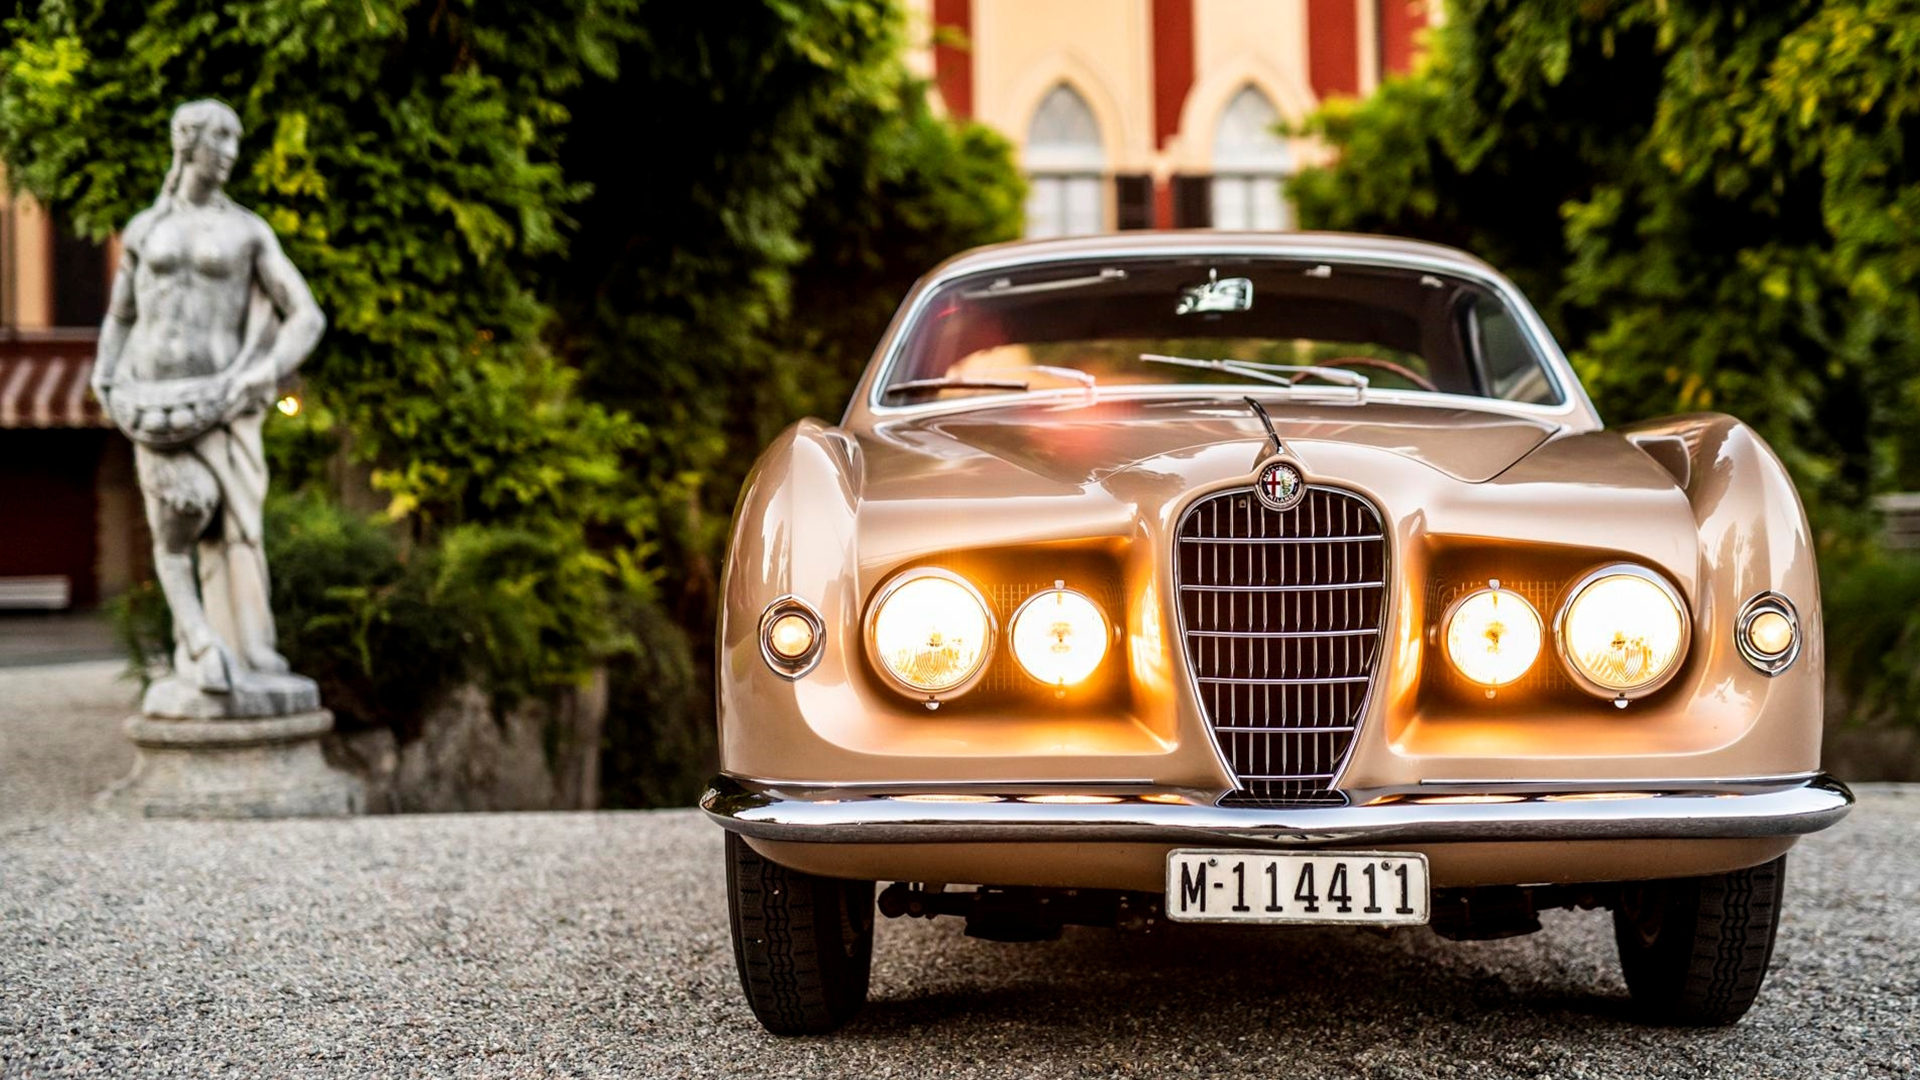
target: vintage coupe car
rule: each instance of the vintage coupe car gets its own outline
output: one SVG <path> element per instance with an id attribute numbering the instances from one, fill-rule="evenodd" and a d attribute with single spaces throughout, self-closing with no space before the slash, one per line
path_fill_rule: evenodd
<path id="1" fill-rule="evenodd" d="M 1748 1010 L 1769 964 L 1782 899 L 1784 855 L 1799 836 L 1837 823 L 1852 795 L 1819 771 L 1823 637 L 1814 555 L 1795 489 L 1776 457 L 1748 426 L 1719 414 L 1605 427 L 1542 321 L 1508 280 L 1470 255 L 1421 242 L 1332 234 L 1135 233 L 988 247 L 932 271 L 906 299 L 839 425 L 802 420 L 767 449 L 741 493 L 727 564 L 718 660 L 721 768 L 702 805 L 725 830 L 732 930 L 741 981 L 755 1015 L 774 1033 L 827 1032 L 866 999 L 876 907 L 887 916 L 961 916 L 974 937 L 1036 941 L 1071 923 L 1148 930 L 1169 922 L 1420 925 L 1457 940 L 1530 933 L 1547 907 L 1610 908 L 1632 1001 L 1651 1021 L 1726 1024 Z"/>

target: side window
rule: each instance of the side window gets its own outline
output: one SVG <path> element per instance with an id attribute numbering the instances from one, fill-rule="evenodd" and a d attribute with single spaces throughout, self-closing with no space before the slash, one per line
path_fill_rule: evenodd
<path id="1" fill-rule="evenodd" d="M 1464 328 L 1468 344 L 1485 379 L 1487 397 L 1532 404 L 1555 405 L 1562 403 L 1561 395 L 1548 375 L 1544 361 L 1535 350 L 1518 318 L 1496 297 L 1484 294 L 1474 296 L 1466 308 Z"/>

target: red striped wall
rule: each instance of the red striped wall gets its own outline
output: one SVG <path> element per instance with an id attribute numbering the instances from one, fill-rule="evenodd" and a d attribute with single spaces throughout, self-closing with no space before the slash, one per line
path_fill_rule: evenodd
<path id="1" fill-rule="evenodd" d="M 1307 0 L 1307 25 L 1309 48 L 1309 77 L 1315 93 L 1323 98 L 1335 94 L 1357 96 L 1360 91 L 1360 57 L 1358 0 Z"/>
<path id="2" fill-rule="evenodd" d="M 972 20 L 972 0 L 934 0 L 933 13 L 936 32 L 934 48 L 935 83 L 950 115 L 959 118 L 971 118 L 973 114 L 973 70 L 971 46 Z"/>
<path id="3" fill-rule="evenodd" d="M 1380 0 L 1380 11 L 1379 15 L 1381 60 L 1383 73 L 1405 73 L 1410 70 L 1415 56 L 1417 35 L 1428 25 L 1427 3 L 1423 0 Z"/>
<path id="4" fill-rule="evenodd" d="M 1179 130 L 1182 110 L 1195 78 L 1195 41 L 1193 0 L 1152 0 L 1152 44 L 1154 95 L 1155 146 L 1162 149 Z"/>

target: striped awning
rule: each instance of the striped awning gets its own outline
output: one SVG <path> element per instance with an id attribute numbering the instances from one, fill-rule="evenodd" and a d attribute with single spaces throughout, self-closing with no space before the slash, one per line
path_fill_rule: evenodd
<path id="1" fill-rule="evenodd" d="M 89 386 L 93 363 L 90 348 L 85 355 L 46 355 L 52 350 L 36 350 L 40 355 L 11 351 L 5 342 L 0 342 L 0 429 L 37 428 L 85 428 L 111 426 Z"/>

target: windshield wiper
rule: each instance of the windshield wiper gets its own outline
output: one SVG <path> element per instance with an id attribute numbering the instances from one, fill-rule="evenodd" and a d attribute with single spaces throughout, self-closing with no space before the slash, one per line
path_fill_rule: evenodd
<path id="1" fill-rule="evenodd" d="M 991 390 L 1024 391 L 1030 387 L 1025 381 L 1005 380 L 995 380 L 941 377 L 906 381 L 887 387 L 883 392 L 883 396 L 919 392 L 935 392 L 945 390 Z"/>
<path id="2" fill-rule="evenodd" d="M 1176 365 L 1224 372 L 1292 388 L 1296 385 L 1297 376 L 1314 375 L 1333 383 L 1352 388 L 1363 403 L 1370 381 L 1363 375 L 1346 369 L 1308 365 L 1290 365 L 1228 359 L 1199 359 L 1142 352 L 1139 357 L 1143 361 Z"/>
<path id="3" fill-rule="evenodd" d="M 1046 365 L 1033 365 L 1022 369 L 1073 381 L 1090 390 L 1096 386 L 1097 381 L 1094 375 L 1078 369 Z"/>
<path id="4" fill-rule="evenodd" d="M 1024 381 L 949 376 L 908 381 L 886 388 L 884 395 L 907 392 L 957 389 L 966 390 L 999 390 L 1022 391 L 1030 389 L 1030 384 Z M 1091 394 L 1098 383 L 1094 375 L 1077 369 L 1044 365 L 1032 365 L 1018 370 L 1042 374 L 1075 382 Z"/>
<path id="5" fill-rule="evenodd" d="M 995 298 L 1078 288 L 1127 280 L 1128 274 L 1124 269 L 1110 267 L 1100 270 L 1097 274 L 1016 284 L 1008 278 L 999 278 L 982 288 L 967 291 L 960 295 L 965 299 Z"/>

